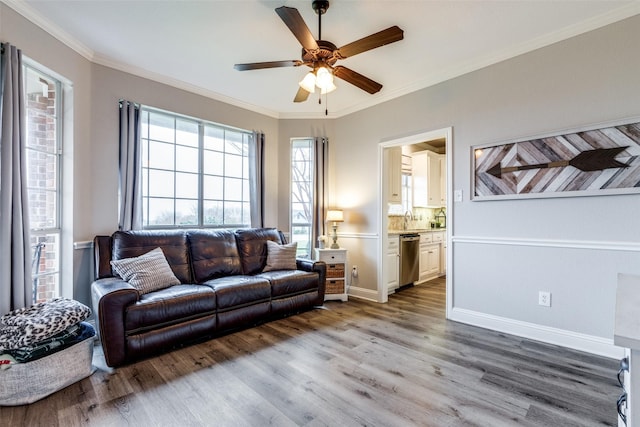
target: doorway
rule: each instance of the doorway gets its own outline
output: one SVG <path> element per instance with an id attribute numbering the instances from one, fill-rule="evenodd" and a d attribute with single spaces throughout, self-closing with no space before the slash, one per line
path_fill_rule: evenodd
<path id="1" fill-rule="evenodd" d="M 392 179 L 390 153 L 399 147 L 404 147 L 404 151 L 417 151 L 427 149 L 433 149 L 440 152 L 444 156 L 443 163 L 446 168 L 446 183 L 444 187 L 447 198 L 444 202 L 446 217 L 444 253 L 446 268 L 446 317 L 448 318 L 452 308 L 453 282 L 453 271 L 452 246 L 447 243 L 451 241 L 453 229 L 452 183 L 452 149 L 453 145 L 452 136 L 452 127 L 425 132 L 385 141 L 379 144 L 380 173 L 381 183 L 379 214 L 380 224 L 379 234 L 380 238 L 379 255 L 381 268 L 378 273 L 378 301 L 387 303 L 389 293 L 388 278 L 395 273 L 393 257 L 389 255 L 389 202 L 391 198 L 391 189 L 389 183 Z"/>

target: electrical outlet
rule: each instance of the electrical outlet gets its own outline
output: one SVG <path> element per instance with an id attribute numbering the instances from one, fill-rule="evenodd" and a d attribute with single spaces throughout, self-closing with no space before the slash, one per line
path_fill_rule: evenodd
<path id="1" fill-rule="evenodd" d="M 547 291 L 539 291 L 539 297 L 538 304 L 542 306 L 550 307 L 551 305 L 551 293 Z"/>
<path id="2" fill-rule="evenodd" d="M 358 276 L 358 270 L 356 265 L 355 264 L 352 268 L 352 277 L 357 278 Z"/>

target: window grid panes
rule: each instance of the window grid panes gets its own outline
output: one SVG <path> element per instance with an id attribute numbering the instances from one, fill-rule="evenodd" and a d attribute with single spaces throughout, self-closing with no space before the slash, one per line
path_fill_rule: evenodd
<path id="1" fill-rule="evenodd" d="M 228 128 L 203 121 L 143 107 L 141 114 L 143 224 L 145 228 L 201 227 L 222 228 L 238 228 L 250 226 L 249 158 L 249 147 L 252 137 L 250 132 Z"/>
<path id="2" fill-rule="evenodd" d="M 402 213 L 413 210 L 412 195 L 413 197 L 412 182 L 412 178 L 411 174 L 402 173 L 401 179 L 402 181 Z"/>
<path id="3" fill-rule="evenodd" d="M 27 172 L 27 187 L 29 202 L 29 211 L 32 257 L 33 303 L 40 302 L 60 296 L 60 286 L 61 186 L 61 136 L 60 119 L 57 114 L 61 104 L 61 82 L 38 70 L 36 66 L 24 65 L 27 142 L 26 146 Z"/>
<path id="4" fill-rule="evenodd" d="M 298 242 L 297 249 L 297 257 L 311 258 L 312 252 L 314 246 L 311 240 L 313 224 L 313 202 L 314 150 L 314 140 L 310 138 L 304 139 L 293 139 L 291 145 L 291 209 L 290 213 L 291 223 L 291 242 Z"/>

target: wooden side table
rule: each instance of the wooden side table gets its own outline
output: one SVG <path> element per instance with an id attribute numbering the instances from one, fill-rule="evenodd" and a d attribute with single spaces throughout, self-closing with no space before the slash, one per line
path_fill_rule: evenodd
<path id="1" fill-rule="evenodd" d="M 347 249 L 315 249 L 315 259 L 319 261 L 323 261 L 327 264 L 326 277 L 326 287 L 324 300 L 336 300 L 347 301 L 348 297 L 346 288 L 347 282 L 347 271 L 346 267 L 347 263 Z"/>

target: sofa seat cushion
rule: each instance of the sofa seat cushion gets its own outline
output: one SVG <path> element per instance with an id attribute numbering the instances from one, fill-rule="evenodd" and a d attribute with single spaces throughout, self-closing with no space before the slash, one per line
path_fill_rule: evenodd
<path id="1" fill-rule="evenodd" d="M 269 280 L 271 286 L 272 298 L 275 299 L 286 296 L 294 295 L 318 290 L 318 274 L 314 272 L 308 272 L 297 270 L 280 270 L 276 271 L 264 272 L 256 276 Z"/>
<path id="2" fill-rule="evenodd" d="M 138 301 L 127 308 L 125 322 L 125 329 L 127 333 L 134 333 L 143 331 L 150 328 L 156 329 L 163 325 L 168 325 L 216 313 L 216 296 L 212 289 L 206 286 L 186 284 L 188 285 L 174 285 L 174 286 L 142 295 Z"/>
<path id="3" fill-rule="evenodd" d="M 238 275 L 234 276 L 224 277 L 208 281 L 203 284 L 214 290 L 216 295 L 218 312 L 234 308 L 256 304 L 270 300 L 271 296 L 271 288 L 269 282 L 266 278 L 251 276 Z"/>

